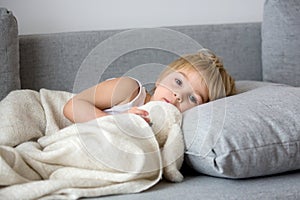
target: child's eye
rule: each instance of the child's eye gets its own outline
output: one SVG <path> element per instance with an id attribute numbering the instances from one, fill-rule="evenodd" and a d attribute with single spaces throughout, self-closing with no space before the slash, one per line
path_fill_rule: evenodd
<path id="1" fill-rule="evenodd" d="M 175 78 L 175 81 L 177 85 L 181 86 L 182 85 L 182 81 L 179 79 Z"/>
<path id="2" fill-rule="evenodd" d="M 191 102 L 197 104 L 197 99 L 192 95 L 190 95 L 189 98 Z"/>

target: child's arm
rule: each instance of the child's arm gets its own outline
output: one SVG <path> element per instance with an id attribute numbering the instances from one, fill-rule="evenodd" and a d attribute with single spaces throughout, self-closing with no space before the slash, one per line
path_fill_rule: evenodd
<path id="1" fill-rule="evenodd" d="M 76 95 L 68 101 L 64 107 L 63 113 L 70 121 L 75 122 L 84 122 L 100 117 L 107 115 L 108 114 L 102 111 L 102 110 L 113 107 L 115 105 L 123 104 L 129 102 L 134 98 L 135 98 L 139 91 L 139 87 L 138 83 L 134 80 L 128 77 L 121 77 L 119 78 L 111 79 L 100 83 L 88 89 L 87 89 Z M 135 110 L 130 112 L 141 115 L 142 111 L 138 109 L 133 109 Z"/>

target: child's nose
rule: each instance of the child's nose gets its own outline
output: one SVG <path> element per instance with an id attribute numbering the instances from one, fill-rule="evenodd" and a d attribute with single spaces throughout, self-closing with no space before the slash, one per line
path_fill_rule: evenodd
<path id="1" fill-rule="evenodd" d="M 181 103 L 182 102 L 182 98 L 180 94 L 176 92 L 174 92 L 174 95 L 177 102 Z"/>

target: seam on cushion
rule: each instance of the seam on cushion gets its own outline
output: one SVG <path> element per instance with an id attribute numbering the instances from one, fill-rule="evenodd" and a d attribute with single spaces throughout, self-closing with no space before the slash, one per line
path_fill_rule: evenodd
<path id="1" fill-rule="evenodd" d="M 252 148 L 247 148 L 235 150 L 228 151 L 224 153 L 221 154 L 223 154 L 227 153 L 228 154 L 232 154 L 230 153 L 236 152 L 247 151 L 255 149 L 262 149 L 268 147 L 279 145 L 282 146 L 290 144 L 300 143 L 300 140 L 296 140 L 292 142 L 278 143 L 274 143 L 266 145 L 251 147 Z M 204 158 L 209 157 L 209 154 L 204 155 L 204 156 L 198 153 L 194 153 L 189 151 L 186 151 L 185 154 L 186 154 L 199 157 Z M 211 151 L 214 151 L 215 148 L 212 148 Z M 215 153 L 216 156 L 214 157 L 218 157 L 217 153 Z"/>
<path id="2" fill-rule="evenodd" d="M 255 147 L 257 146 L 251 148 L 247 148 L 235 150 L 227 151 L 230 153 L 235 152 L 246 151 L 256 149 L 264 148 L 278 145 L 283 146 L 289 144 L 291 144 L 300 143 L 300 140 L 296 140 L 291 142 L 278 143 L 274 143 L 266 145 L 259 146 Z"/>

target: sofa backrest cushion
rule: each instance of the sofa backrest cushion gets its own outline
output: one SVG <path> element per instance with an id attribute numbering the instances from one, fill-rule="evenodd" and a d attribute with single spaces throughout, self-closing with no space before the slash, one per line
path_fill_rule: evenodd
<path id="1" fill-rule="evenodd" d="M 176 43 L 180 44 L 183 41 L 175 41 L 171 43 L 164 41 L 161 44 L 163 48 L 158 49 L 150 48 L 140 48 L 139 44 L 144 40 L 145 36 L 134 37 L 133 43 L 136 47 L 136 49 L 115 57 L 117 50 L 126 49 L 128 44 L 118 43 L 117 46 L 111 46 L 103 48 L 99 55 L 98 64 L 94 64 L 81 66 L 83 62 L 88 60 L 92 63 L 88 56 L 97 45 L 102 45 L 110 41 L 115 37 L 124 35 L 125 30 L 103 30 L 101 31 L 93 31 L 28 35 L 20 35 L 20 63 L 21 67 L 20 71 L 21 75 L 22 88 L 38 90 L 42 88 L 61 90 L 72 92 L 78 92 L 77 88 L 74 91 L 74 84 L 80 85 L 85 88 L 96 83 L 90 80 L 90 85 L 81 83 L 79 80 L 83 79 L 79 72 L 88 68 L 88 72 L 82 77 L 91 80 L 97 75 L 99 81 L 109 78 L 127 75 L 133 76 L 132 72 L 137 73 L 138 69 L 148 67 L 154 70 L 152 63 L 157 64 L 166 65 L 178 57 L 173 53 L 164 49 L 168 49 Z M 204 47 L 212 50 L 223 59 L 225 68 L 231 73 L 236 80 L 262 80 L 261 55 L 261 23 L 247 23 L 243 24 L 201 25 L 168 27 L 166 28 L 188 36 Z M 144 84 L 144 78 L 140 76 L 147 76 L 145 80 L 148 80 L 148 76 L 155 80 L 158 77 L 152 77 L 152 73 L 144 70 L 139 73 L 137 78 Z M 99 66 L 113 55 L 115 59 L 108 60 L 112 63 L 108 66 Z M 145 39 L 160 40 L 161 36 L 156 37 L 152 35 L 151 37 Z M 181 45 L 185 49 L 185 43 Z"/>
<path id="2" fill-rule="evenodd" d="M 300 86 L 300 15 L 300 0 L 286 0 L 282 1 L 274 0 L 265 0 L 262 28 L 262 54 L 263 76 L 263 80 L 272 82 L 283 83 L 295 86 Z"/>
<path id="3" fill-rule="evenodd" d="M 18 31 L 17 22 L 12 13 L 5 8 L 0 8 L 0 87 L 1 85 L 0 94 L 0 100 L 4 98 L 10 91 L 20 88 L 19 67 L 19 54 Z"/>

